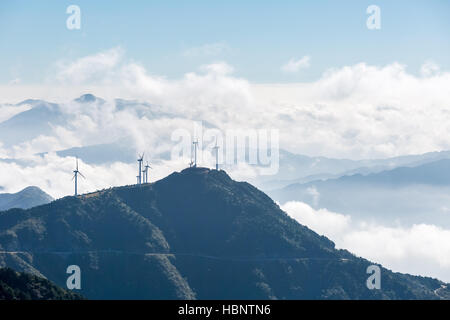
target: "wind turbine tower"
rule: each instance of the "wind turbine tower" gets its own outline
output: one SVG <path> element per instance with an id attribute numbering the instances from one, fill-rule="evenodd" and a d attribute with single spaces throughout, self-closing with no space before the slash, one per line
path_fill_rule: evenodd
<path id="1" fill-rule="evenodd" d="M 197 152 L 198 140 L 194 141 L 193 140 L 194 150 L 194 162 L 193 166 L 196 167 L 197 167 Z"/>
<path id="2" fill-rule="evenodd" d="M 153 168 L 147 163 L 149 162 L 147 162 L 144 168 L 146 168 L 143 171 L 143 175 L 144 183 L 148 183 L 148 169 L 151 168 Z"/>
<path id="3" fill-rule="evenodd" d="M 194 162 L 193 161 L 193 143 L 191 146 L 191 155 L 189 164 L 189 168 L 193 167 Z"/>
<path id="4" fill-rule="evenodd" d="M 78 194 L 77 191 L 78 177 L 78 173 L 81 177 L 85 178 L 83 174 L 78 170 L 78 158 L 76 158 L 76 169 L 72 172 L 74 172 L 74 176 L 73 176 L 72 180 L 74 180 L 75 188 L 75 196 L 79 195 Z"/>
<path id="5" fill-rule="evenodd" d="M 142 165 L 144 154 L 144 153 L 137 159 L 139 166 L 137 180 L 138 180 L 137 184 L 141 184 L 142 182 Z"/>
<path id="6" fill-rule="evenodd" d="M 214 152 L 215 150 L 216 163 L 216 167 L 215 165 L 216 170 L 219 170 L 218 158 L 218 154 L 219 146 L 217 144 L 217 136 L 216 138 L 216 143 L 214 147 L 213 148 Z"/>

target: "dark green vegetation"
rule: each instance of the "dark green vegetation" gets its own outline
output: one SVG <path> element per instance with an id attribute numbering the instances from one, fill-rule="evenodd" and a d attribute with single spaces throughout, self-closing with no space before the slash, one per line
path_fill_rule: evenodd
<path id="1" fill-rule="evenodd" d="M 366 286 L 366 268 L 373 263 L 357 257 L 344 250 L 335 250 L 333 242 L 301 225 L 289 217 L 266 195 L 246 182 L 234 182 L 224 171 L 213 171 L 203 168 L 192 168 L 173 174 L 153 184 L 115 188 L 79 197 L 66 197 L 46 205 L 26 210 L 14 209 L 0 213 L 0 251 L 9 251 L 0 253 L 0 264 L 43 275 L 61 286 L 66 285 L 66 266 L 74 264 L 81 267 L 81 293 L 88 298 L 113 299 L 131 298 L 148 299 L 276 299 L 437 299 L 446 297 L 449 292 L 439 280 L 399 274 L 382 268 L 381 290 L 369 290 Z"/>
<path id="2" fill-rule="evenodd" d="M 78 294 L 58 287 L 46 279 L 29 274 L 17 272 L 9 268 L 0 268 L 0 300 L 75 300 L 82 299 L 82 296 Z"/>
<path id="3" fill-rule="evenodd" d="M 52 201 L 54 199 L 38 187 L 30 186 L 16 193 L 6 193 L 0 194 L 0 210 L 6 210 L 12 208 L 18 208 L 27 209 L 39 205 L 46 204 Z"/>

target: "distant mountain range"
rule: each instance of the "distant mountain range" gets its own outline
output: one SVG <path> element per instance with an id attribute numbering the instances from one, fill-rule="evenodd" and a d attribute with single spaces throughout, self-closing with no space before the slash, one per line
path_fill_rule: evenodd
<path id="1" fill-rule="evenodd" d="M 432 152 L 420 155 L 413 155 L 382 159 L 353 160 L 345 159 L 337 159 L 322 157 L 315 157 L 297 154 L 280 149 L 280 170 L 275 176 L 262 176 L 250 181 L 264 191 L 278 189 L 294 183 L 304 183 L 320 179 L 338 178 L 340 176 L 359 173 L 364 175 L 393 169 L 397 167 L 406 166 L 411 167 L 442 159 L 450 159 L 450 151 Z M 6 148 L 28 141 L 41 135 L 47 135 L 51 133 L 53 128 L 57 126 L 68 126 L 73 116 L 72 114 L 64 112 L 61 105 L 41 100 L 28 99 L 15 106 L 30 105 L 31 108 L 19 113 L 0 123 L 0 140 Z M 106 143 L 83 146 L 56 151 L 59 156 L 79 156 L 85 163 L 99 164 L 117 161 L 130 163 L 135 161 L 134 157 L 138 152 L 129 141 L 129 137 L 123 137 L 119 140 Z M 184 118 L 184 116 L 170 113 L 166 111 L 160 106 L 141 101 L 120 99 L 115 99 L 113 107 L 117 110 L 131 110 L 140 118 L 145 117 L 149 119 L 170 118 Z M 91 94 L 85 94 L 73 100 L 74 103 L 83 104 L 102 104 L 106 101 Z M 168 151 L 152 155 L 156 158 L 168 159 L 170 155 Z M 11 161 L 20 162 L 20 159 L 2 159 L 2 161 Z M 204 122 L 205 127 L 211 125 Z M 161 137 L 162 141 L 166 137 Z"/>
<path id="2" fill-rule="evenodd" d="M 39 188 L 34 186 L 30 186 L 16 193 L 0 193 L 0 211 L 9 209 L 14 208 L 19 208 L 26 209 L 51 202 L 53 198 Z"/>
<path id="3" fill-rule="evenodd" d="M 73 118 L 73 114 L 64 111 L 60 104 L 39 100 L 28 99 L 21 102 L 14 106 L 18 107 L 29 104 L 30 108 L 14 115 L 8 119 L 0 123 L 0 141 L 7 147 L 13 146 L 23 142 L 31 140 L 41 135 L 47 135 L 51 133 L 53 128 L 57 126 L 68 126 L 69 122 Z M 114 102 L 115 108 L 120 111 L 128 108 L 134 112 L 140 117 L 145 116 L 150 119 L 164 117 L 174 117 L 175 115 L 165 112 L 161 107 L 142 102 L 132 100 L 116 99 Z M 104 104 L 106 101 L 91 94 L 85 94 L 73 100 L 74 103 L 83 104 Z"/>
<path id="4" fill-rule="evenodd" d="M 46 279 L 30 274 L 17 272 L 9 268 L 0 268 L 0 300 L 79 300 L 84 298 L 82 296 L 74 292 L 60 288 Z"/>
<path id="5" fill-rule="evenodd" d="M 73 118 L 73 114 L 64 112 L 61 105 L 41 100 L 28 99 L 15 105 L 17 107 L 25 105 L 30 105 L 29 109 L 18 113 L 6 120 L 0 123 L 0 142 L 6 147 L 11 147 L 24 142 L 29 141 L 42 135 L 51 135 L 53 128 L 60 126 L 67 127 Z M 86 163 L 97 164 L 111 163 L 117 161 L 129 163 L 135 161 L 134 156 L 138 151 L 134 149 L 129 137 L 124 137 L 118 140 L 108 143 L 91 145 L 55 151 L 60 156 L 77 156 Z M 162 107 L 143 102 L 133 100 L 117 99 L 114 102 L 114 107 L 119 111 L 128 109 L 133 111 L 137 116 L 141 118 L 145 116 L 149 119 L 168 118 L 176 117 L 176 115 L 166 112 Z M 106 101 L 91 94 L 85 94 L 73 100 L 74 103 L 81 104 L 104 104 Z M 23 165 L 22 159 L 1 159 L 1 161 L 16 162 Z M 160 158 L 167 159 L 170 154 L 167 152 L 154 156 Z"/>
<path id="6" fill-rule="evenodd" d="M 0 212 L 0 265 L 6 266 L 44 276 L 61 286 L 65 284 L 67 266 L 75 264 L 81 268 L 83 297 L 97 299 L 356 299 L 441 299 L 450 297 L 450 287 L 439 280 L 396 273 L 381 268 L 381 289 L 370 290 L 366 287 L 367 267 L 373 263 L 343 250 L 337 250 L 330 240 L 317 234 L 289 217 L 265 194 L 248 183 L 233 181 L 225 172 L 199 168 L 189 168 L 151 184 L 113 188 L 77 197 L 67 197 L 28 210 L 16 209 Z"/>
<path id="7" fill-rule="evenodd" d="M 304 183 L 296 183 L 283 188 L 269 192 L 274 199 L 282 203 L 294 200 L 305 202 L 316 208 L 324 208 L 362 218 L 382 221 L 387 224 L 400 222 L 404 225 L 410 225 L 416 223 L 426 223 L 435 224 L 449 228 L 450 222 L 448 216 L 450 209 L 450 160 L 446 159 L 411 167 L 401 167 L 390 170 L 364 175 L 360 174 L 346 175 L 335 179 L 317 180 Z"/>
<path id="8" fill-rule="evenodd" d="M 51 133 L 53 126 L 66 124 L 67 120 L 61 111 L 58 104 L 48 102 L 40 100 L 26 100 L 17 105 L 27 104 L 31 104 L 31 109 L 21 112 L 6 120 L 0 123 L 0 140 L 5 147 L 10 147 L 26 141 L 32 140 L 40 135 L 47 135 Z"/>
<path id="9" fill-rule="evenodd" d="M 321 180 L 334 179 L 344 176 L 357 174 L 366 175 L 394 169 L 400 167 L 414 167 L 444 159 L 450 159 L 450 151 L 435 152 L 431 152 L 419 155 L 411 155 L 382 159 L 353 160 L 345 159 L 337 159 L 322 157 L 313 157 L 302 155 L 294 154 L 284 150 L 280 150 L 280 171 L 274 176 L 259 177 L 252 181 L 259 187 L 266 191 L 279 189 L 294 184 L 301 184 Z"/>

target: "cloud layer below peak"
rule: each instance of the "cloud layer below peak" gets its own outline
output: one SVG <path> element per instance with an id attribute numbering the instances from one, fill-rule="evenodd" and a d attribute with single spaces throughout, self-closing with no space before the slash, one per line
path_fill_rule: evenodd
<path id="1" fill-rule="evenodd" d="M 450 283 L 450 231 L 434 225 L 424 224 L 419 224 L 406 228 L 401 226 L 395 227 L 388 227 L 363 221 L 353 221 L 351 217 L 347 215 L 330 211 L 326 209 L 315 210 L 305 203 L 293 201 L 285 203 L 281 208 L 293 218 L 320 234 L 328 237 L 333 240 L 338 248 L 346 249 L 355 254 L 380 264 L 395 271 L 437 278 Z"/>

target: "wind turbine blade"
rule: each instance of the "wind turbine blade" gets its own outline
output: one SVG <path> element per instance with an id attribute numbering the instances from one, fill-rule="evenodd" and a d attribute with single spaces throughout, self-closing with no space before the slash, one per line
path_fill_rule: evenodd
<path id="1" fill-rule="evenodd" d="M 81 175 L 79 176 L 81 176 L 85 179 L 86 179 L 84 175 L 80 172 L 77 173 Z"/>

